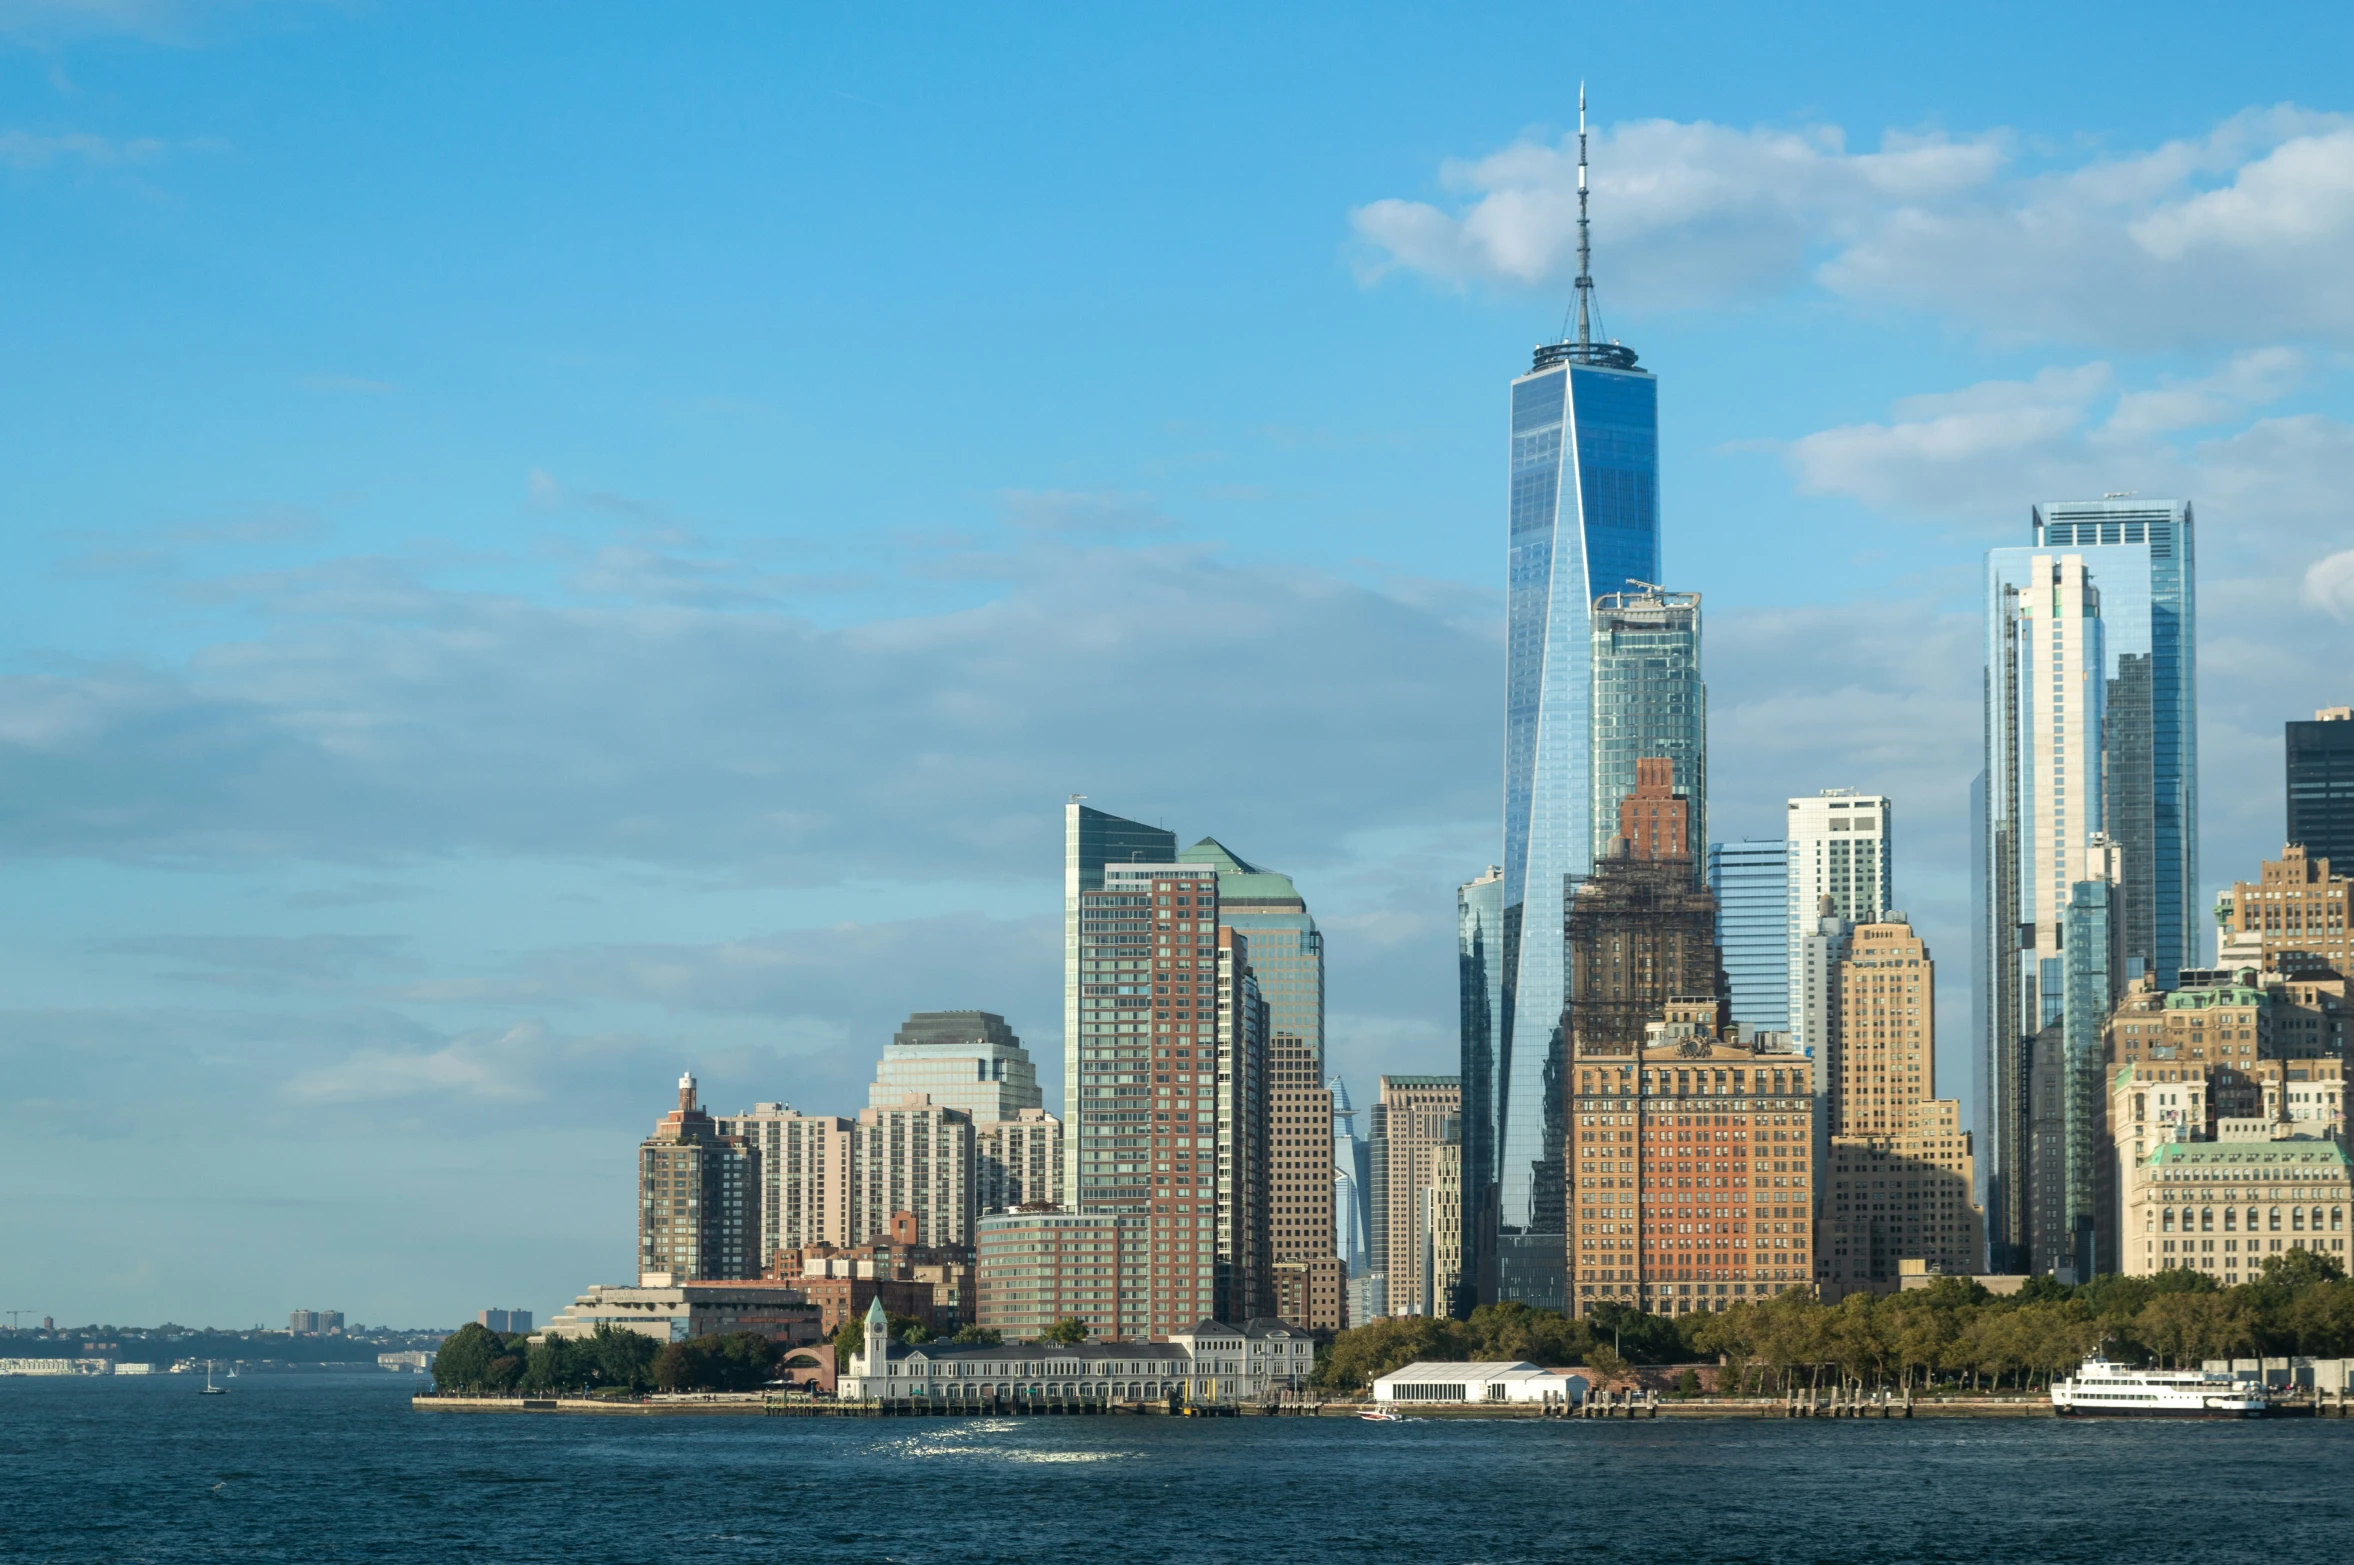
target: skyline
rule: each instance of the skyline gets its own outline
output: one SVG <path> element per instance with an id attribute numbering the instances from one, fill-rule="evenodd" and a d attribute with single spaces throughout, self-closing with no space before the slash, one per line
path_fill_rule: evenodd
<path id="1" fill-rule="evenodd" d="M 2280 847 L 2280 724 L 2349 699 L 2354 571 L 2341 178 L 2354 159 L 2324 16 L 2287 52 L 2254 26 L 2210 55 L 2105 36 L 2098 80 L 2063 67 L 2091 23 L 2039 21 L 2051 55 L 2018 61 L 1959 25 L 1806 49 L 1729 13 L 1695 56 L 1661 23 L 1526 17 L 1480 40 L 1233 16 L 1198 34 L 1103 19 L 1014 39 L 753 23 L 744 39 L 593 16 L 572 32 L 294 7 L 136 9 L 128 32 L 69 6 L 27 6 L 0 21 L 0 194 L 11 207 L 9 624 L 0 706 L 9 859 L 6 1180 L 37 1197 L 5 1220 L 59 1319 L 264 1318 L 328 1297 L 359 1319 L 459 1317 L 495 1298 L 547 1309 L 628 1256 L 619 1136 L 636 1140 L 683 1068 L 729 1113 L 762 1098 L 854 1113 L 875 1054 L 909 1010 L 976 1007 L 1006 1014 L 1056 1099 L 1054 813 L 1065 795 L 1220 841 L 1295 878 L 1330 942 L 1328 1068 L 1365 1095 L 1377 1074 L 1454 1069 L 1453 890 L 1497 858 L 1503 385 L 1559 327 L 1575 262 L 1561 202 L 1575 78 L 1593 82 L 1597 303 L 1660 379 L 1664 584 L 1708 602 L 1712 836 L 1777 836 L 1784 798 L 1852 786 L 1904 812 L 1894 892 L 1953 975 L 1966 956 L 1983 551 L 2029 541 L 2029 506 L 2128 488 L 2197 505 L 2203 541 L 2201 906 Z M 1137 699 L 1267 757 L 1120 754 L 1101 719 Z M 1937 1017 L 1945 1080 L 1972 1079 L 1968 985 L 1947 979 Z M 1529 37 L 1576 46 L 1557 87 L 1494 93 Z M 582 1191 L 575 1211 L 502 1219 L 548 1183 Z M 943 414 L 908 438 L 910 386 Z"/>

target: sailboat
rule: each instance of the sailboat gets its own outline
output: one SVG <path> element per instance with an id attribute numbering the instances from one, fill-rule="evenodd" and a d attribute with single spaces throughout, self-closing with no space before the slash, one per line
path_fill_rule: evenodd
<path id="1" fill-rule="evenodd" d="M 207 1359 L 207 1381 L 199 1394 L 208 1395 L 227 1395 L 227 1388 L 213 1385 L 213 1361 Z"/>

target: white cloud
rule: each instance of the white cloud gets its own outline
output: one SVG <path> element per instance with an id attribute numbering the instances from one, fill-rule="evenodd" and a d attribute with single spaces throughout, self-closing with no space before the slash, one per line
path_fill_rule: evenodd
<path id="1" fill-rule="evenodd" d="M 1753 129 L 1654 121 L 1616 127 L 1596 139 L 1593 198 L 1601 298 L 1643 311 L 1787 289 L 1808 278 L 1851 300 L 1897 303 L 2008 336 L 2042 335 L 2127 349 L 2354 336 L 2354 120 L 2283 107 L 2238 113 L 2204 136 L 2057 169 L 2027 170 L 2006 132 L 1951 138 L 1884 137 L 1877 152 L 1849 153 L 1837 128 Z M 1575 139 L 1553 143 L 1526 140 L 1482 158 L 1445 164 L 1440 183 L 1460 197 L 1453 207 L 1403 199 L 1376 200 L 1351 214 L 1372 277 L 1401 268 L 1449 281 L 1557 287 L 1575 270 Z"/>
<path id="2" fill-rule="evenodd" d="M 2304 573 L 2302 591 L 2306 602 L 2340 620 L 2354 620 L 2354 548 L 2332 554 L 2314 562 Z"/>
<path id="3" fill-rule="evenodd" d="M 168 149 L 166 142 L 151 138 L 118 139 L 86 133 L 40 134 L 19 130 L 0 131 L 0 167 L 28 170 L 69 162 L 105 167 L 150 162 L 162 156 Z"/>

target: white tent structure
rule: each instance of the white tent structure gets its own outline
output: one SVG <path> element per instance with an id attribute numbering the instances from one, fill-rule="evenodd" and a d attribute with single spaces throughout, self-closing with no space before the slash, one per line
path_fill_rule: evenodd
<path id="1" fill-rule="evenodd" d="M 1373 1388 L 1376 1403 L 1474 1404 L 1483 1403 L 1581 1404 L 1589 1386 L 1585 1376 L 1564 1370 L 1547 1370 L 1529 1362 L 1416 1362 L 1375 1380 Z"/>

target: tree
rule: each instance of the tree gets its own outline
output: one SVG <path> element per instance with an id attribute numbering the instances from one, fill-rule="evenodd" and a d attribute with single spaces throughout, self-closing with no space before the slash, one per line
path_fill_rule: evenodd
<path id="1" fill-rule="evenodd" d="M 2300 1248 L 2264 1258 L 2261 1269 L 2262 1285 L 2293 1290 L 2344 1279 L 2347 1274 L 2344 1265 L 2333 1256 Z"/>
<path id="2" fill-rule="evenodd" d="M 1085 1341 L 1090 1333 L 1090 1327 L 1085 1320 L 1073 1317 L 1057 1321 L 1045 1334 L 1043 1340 L 1058 1344 L 1077 1344 Z"/>
<path id="3" fill-rule="evenodd" d="M 968 1325 L 963 1327 L 949 1340 L 955 1344 L 968 1345 L 996 1346 L 1002 1343 L 1002 1334 L 996 1328 L 985 1328 L 975 1325 Z"/>
<path id="4" fill-rule="evenodd" d="M 664 1391 L 755 1391 L 771 1377 L 781 1346 L 756 1332 L 737 1332 L 690 1339 L 663 1347 L 653 1366 L 654 1383 Z"/>
<path id="5" fill-rule="evenodd" d="M 504 1350 L 501 1338 L 477 1323 L 468 1323 L 444 1341 L 437 1351 L 433 1366 L 436 1390 L 445 1394 L 482 1389 L 486 1380 L 490 1361 Z"/>

